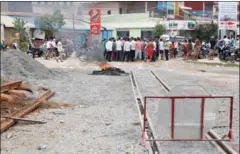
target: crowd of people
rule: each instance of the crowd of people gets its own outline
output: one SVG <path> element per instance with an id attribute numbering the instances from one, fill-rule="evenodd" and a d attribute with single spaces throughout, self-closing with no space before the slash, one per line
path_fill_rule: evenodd
<path id="1" fill-rule="evenodd" d="M 117 40 L 114 38 L 110 38 L 109 40 L 103 39 L 102 42 L 102 49 L 104 52 L 104 56 L 105 60 L 110 61 L 123 61 L 121 62 L 128 61 L 126 62 L 133 61 L 140 61 L 138 60 L 144 61 L 153 62 L 157 60 L 163 60 L 167 61 L 171 59 L 175 59 L 178 54 L 180 45 L 182 49 L 184 60 L 189 60 L 187 59 L 196 60 L 199 58 L 199 54 L 201 46 L 208 45 L 210 49 L 209 56 L 208 54 L 209 59 L 213 59 L 213 56 L 216 49 L 217 41 L 219 41 L 212 36 L 208 41 L 203 41 L 199 39 L 199 36 L 197 36 L 194 41 L 187 39 L 182 42 L 172 42 L 168 39 L 164 40 L 160 38 L 150 39 L 132 38 L 134 37 L 128 38 L 118 38 Z M 232 38 L 224 36 L 223 40 L 224 45 L 237 46 L 239 49 L 239 40 L 237 39 L 235 40 Z"/>
<path id="2" fill-rule="evenodd" d="M 180 42 L 172 42 L 171 43 L 169 39 L 162 40 L 164 39 L 157 38 L 153 39 L 146 39 L 136 38 L 130 37 L 132 38 L 118 38 L 116 41 L 114 38 L 110 38 L 108 41 L 104 39 L 102 42 L 102 48 L 104 51 L 104 56 L 107 61 L 128 61 L 126 62 L 133 61 L 137 61 L 141 60 L 144 61 L 153 62 L 159 59 L 161 60 L 165 60 L 167 61 L 171 59 L 175 59 L 178 53 L 177 49 L 180 44 Z M 187 40 L 183 43 L 184 51 L 184 59 L 188 59 L 188 58 L 192 57 L 196 59 L 199 52 L 200 46 L 200 40 L 198 38 L 195 40 L 194 47 L 191 40 Z"/>
<path id="3" fill-rule="evenodd" d="M 64 53 L 64 49 L 62 43 L 60 39 L 58 40 L 57 40 L 53 38 L 49 38 L 51 39 L 46 39 L 40 47 L 38 51 L 38 52 L 42 53 L 38 56 L 41 57 L 41 55 L 44 55 L 45 60 L 46 59 L 51 58 L 55 58 L 57 62 L 59 61 L 63 62 Z M 29 46 L 29 50 L 34 51 L 32 52 L 36 52 L 37 51 L 30 49 L 32 48 L 30 44 Z M 33 53 L 33 57 L 34 59 L 34 55 L 37 53 Z"/>

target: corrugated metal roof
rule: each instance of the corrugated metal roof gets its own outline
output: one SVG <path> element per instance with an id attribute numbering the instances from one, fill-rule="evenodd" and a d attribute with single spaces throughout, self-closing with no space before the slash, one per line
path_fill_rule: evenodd
<path id="1" fill-rule="evenodd" d="M 14 16 L 2 16 L 1 14 L 1 24 L 5 25 L 5 27 L 14 27 L 13 23 L 15 18 Z M 36 27 L 34 23 L 34 19 L 31 17 L 19 17 L 24 20 L 25 23 L 26 21 L 26 25 L 30 26 L 30 28 L 34 28 Z"/>
<path id="2" fill-rule="evenodd" d="M 12 17 L 8 16 L 2 16 L 1 14 L 1 24 L 5 25 L 5 27 L 14 27 L 13 23 L 14 19 Z"/>

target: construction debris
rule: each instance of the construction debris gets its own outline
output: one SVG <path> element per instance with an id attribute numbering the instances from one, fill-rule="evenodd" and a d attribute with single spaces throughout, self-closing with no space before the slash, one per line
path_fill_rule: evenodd
<path id="1" fill-rule="evenodd" d="M 33 120 L 22 118 L 18 118 L 6 116 L 4 116 L 1 118 L 14 119 L 12 120 L 23 121 L 30 122 L 42 124 L 46 123 L 48 122 L 41 121 Z"/>
<path id="2" fill-rule="evenodd" d="M 15 103 L 15 98 L 19 97 L 19 98 L 23 99 L 27 97 L 26 96 L 24 92 L 25 91 L 29 91 L 27 92 L 33 93 L 33 92 L 29 86 L 25 84 L 22 83 L 22 81 L 18 81 L 14 82 L 6 83 L 2 85 L 1 86 L 1 101 L 6 101 L 12 104 Z"/>
<path id="3" fill-rule="evenodd" d="M 21 110 L 18 112 L 10 116 L 11 117 L 21 118 L 23 117 L 34 110 L 35 109 L 44 101 L 49 99 L 49 98 L 55 94 L 56 93 L 50 90 L 49 90 L 47 91 L 46 91 L 40 96 L 26 107 Z M 16 120 L 11 119 L 7 119 L 2 121 L 1 122 L 1 133 L 8 129 L 10 127 L 14 124 L 15 124 Z"/>

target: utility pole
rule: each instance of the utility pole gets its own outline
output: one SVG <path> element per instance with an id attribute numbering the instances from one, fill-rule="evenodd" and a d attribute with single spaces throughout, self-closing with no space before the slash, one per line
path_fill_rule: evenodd
<path id="1" fill-rule="evenodd" d="M 75 16 L 73 12 L 73 31 L 75 31 Z"/>
<path id="2" fill-rule="evenodd" d="M 73 44 L 76 45 L 75 42 L 76 42 L 75 38 L 76 40 L 75 27 L 75 5 L 73 5 L 72 12 L 73 10 L 72 15 L 73 21 L 72 19 L 73 25 Z"/>

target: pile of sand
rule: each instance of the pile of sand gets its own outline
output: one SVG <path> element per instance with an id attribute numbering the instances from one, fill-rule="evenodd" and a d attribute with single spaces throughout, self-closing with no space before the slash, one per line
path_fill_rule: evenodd
<path id="1" fill-rule="evenodd" d="M 42 64 L 35 60 L 30 56 L 23 52 L 15 50 L 8 50 L 4 52 L 1 52 L 1 76 L 5 78 L 18 79 L 25 79 L 29 78 L 34 79 L 44 79 L 53 77 L 56 73 L 51 70 L 47 68 L 43 65 Z"/>

